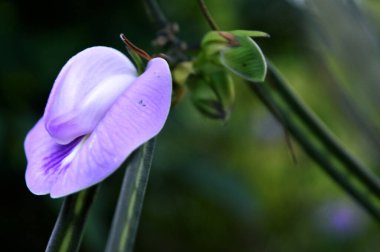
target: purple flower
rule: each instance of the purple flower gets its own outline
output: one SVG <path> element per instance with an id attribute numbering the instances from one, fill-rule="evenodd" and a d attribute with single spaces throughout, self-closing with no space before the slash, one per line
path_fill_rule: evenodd
<path id="1" fill-rule="evenodd" d="M 122 163 L 136 148 L 156 135 L 162 129 L 169 112 L 171 100 L 171 75 L 167 62 L 160 58 L 155 58 L 149 61 L 146 70 L 142 75 L 138 76 L 135 68 L 128 58 L 121 53 L 111 48 L 105 47 L 93 47 L 80 52 L 69 60 L 59 73 L 49 97 L 43 116 L 29 132 L 25 141 L 25 150 L 28 163 L 26 173 L 26 183 L 31 192 L 38 195 L 49 194 L 54 198 L 65 196 L 83 189 L 100 182 L 116 170 Z"/>

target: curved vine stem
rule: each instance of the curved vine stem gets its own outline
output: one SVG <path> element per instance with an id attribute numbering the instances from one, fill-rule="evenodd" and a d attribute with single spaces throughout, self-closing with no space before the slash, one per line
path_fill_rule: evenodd
<path id="1" fill-rule="evenodd" d="M 334 138 L 317 118 L 299 100 L 291 91 L 287 84 L 271 64 L 269 64 L 267 84 L 262 86 L 250 83 L 251 87 L 260 99 L 286 128 L 298 142 L 309 156 L 338 184 L 373 216 L 380 222 L 380 210 L 368 194 L 363 193 L 363 190 L 342 171 L 342 167 L 352 174 L 363 186 L 380 200 L 380 181 L 371 171 L 351 156 Z M 197 0 L 201 10 L 211 29 L 215 31 L 220 29 L 209 12 L 204 0 Z M 314 138 L 314 142 L 310 140 L 308 135 L 304 132 L 305 128 Z M 301 125 L 295 123 L 295 117 Z M 275 98 L 280 98 L 280 102 Z M 337 160 L 340 165 L 338 168 Z M 329 155 L 325 154 L 327 150 Z M 155 8 L 150 11 L 154 12 Z"/>
<path id="2" fill-rule="evenodd" d="M 46 252 L 74 252 L 79 250 L 80 245 L 87 217 L 91 206 L 99 186 L 94 186 L 87 189 L 66 197 L 65 198 L 55 225 L 47 246 Z"/>
<path id="3" fill-rule="evenodd" d="M 302 122 L 325 149 L 344 165 L 345 169 L 355 175 L 362 184 L 367 189 L 380 200 L 380 180 L 370 170 L 365 167 L 348 153 L 334 138 L 325 128 L 321 122 L 309 111 L 289 89 L 287 84 L 274 67 L 268 63 L 268 81 L 273 86 L 273 91 L 264 93 L 262 88 L 252 84 L 253 89 L 262 101 L 271 111 L 301 145 L 308 155 L 314 159 L 330 176 L 336 182 L 348 193 L 355 199 L 373 216 L 380 221 L 380 209 L 370 200 L 368 195 L 363 194 L 348 177 L 344 175 L 334 163 L 327 160 L 319 149 L 309 141 L 307 137 L 302 132 L 300 128 L 295 126 L 280 104 L 276 103 L 272 98 L 271 93 L 276 92 L 291 110 L 292 115 L 298 116 L 298 120 Z M 218 27 L 209 12 L 203 0 L 198 0 L 201 10 L 209 24 L 211 29 L 216 30 Z"/>
<path id="4" fill-rule="evenodd" d="M 328 150 L 332 153 L 345 165 L 346 169 L 355 174 L 362 183 L 380 199 L 380 182 L 376 175 L 374 174 L 353 157 L 343 148 L 340 145 L 331 134 L 317 118 L 301 102 L 290 89 L 285 81 L 274 67 L 272 64 L 268 64 L 269 68 L 268 75 L 268 81 L 290 107 L 292 110 L 314 134 L 323 144 Z"/>
<path id="5" fill-rule="evenodd" d="M 206 4 L 205 4 L 204 0 L 197 0 L 200 8 L 209 25 L 212 30 L 218 31 L 220 30 L 218 26 L 212 17 L 208 9 Z"/>
<path id="6" fill-rule="evenodd" d="M 299 126 L 292 120 L 290 115 L 278 103 L 274 98 L 269 89 L 265 86 L 260 86 L 260 84 L 253 83 L 249 83 L 249 86 L 256 94 L 263 103 L 272 113 L 289 131 L 297 141 L 301 145 L 303 149 L 325 172 L 353 198 L 371 215 L 378 221 L 380 222 L 380 209 L 362 192 L 351 182 L 349 178 L 340 172 L 336 167 L 333 160 L 325 155 L 323 153 L 316 145 L 312 143 Z M 286 120 L 282 119 L 286 117 Z"/>

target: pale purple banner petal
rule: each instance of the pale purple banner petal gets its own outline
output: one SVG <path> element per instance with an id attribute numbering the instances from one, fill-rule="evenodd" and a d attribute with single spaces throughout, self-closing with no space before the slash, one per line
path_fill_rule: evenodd
<path id="1" fill-rule="evenodd" d="M 150 61 L 145 72 L 122 94 L 107 113 L 103 119 L 85 142 L 80 150 L 72 161 L 71 165 L 59 177 L 52 187 L 51 194 L 52 197 L 60 197 L 90 186 L 99 182 L 116 170 L 131 153 L 142 144 L 156 135 L 162 128 L 167 118 L 171 103 L 171 97 L 172 83 L 170 70 L 166 61 L 160 58 L 155 58 Z"/>
<path id="2" fill-rule="evenodd" d="M 44 116 L 45 126 L 50 135 L 57 143 L 66 144 L 78 137 L 89 133 L 94 129 L 99 121 L 110 107 L 118 96 L 124 92 L 137 76 L 136 69 L 126 56 L 114 49 L 107 47 L 98 46 L 86 49 L 74 56 L 68 61 L 59 74 L 55 82 L 47 103 Z"/>
<path id="3" fill-rule="evenodd" d="M 34 194 L 45 194 L 50 193 L 53 198 L 65 196 L 93 185 L 101 181 L 115 171 L 130 154 L 142 144 L 156 135 L 162 128 L 167 118 L 170 109 L 172 84 L 170 70 L 166 61 L 160 58 L 155 58 L 149 62 L 146 71 L 124 90 L 111 105 L 100 120 L 96 124 L 94 129 L 86 135 L 79 135 L 69 143 L 65 145 L 57 144 L 44 127 L 44 116 L 28 134 L 25 143 L 25 149 L 28 161 L 26 176 L 27 185 Z M 106 91 L 100 93 L 96 99 L 102 101 L 102 94 L 107 95 Z M 111 76 L 109 80 L 115 80 Z M 77 123 L 81 123 L 80 118 Z"/>

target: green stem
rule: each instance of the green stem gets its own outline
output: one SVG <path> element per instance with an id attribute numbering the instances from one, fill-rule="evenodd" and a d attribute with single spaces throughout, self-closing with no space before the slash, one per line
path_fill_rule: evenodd
<path id="1" fill-rule="evenodd" d="M 92 204 L 94 198 L 97 191 L 98 186 L 94 186 L 73 195 L 67 196 L 64 200 L 57 220 L 47 246 L 46 252 L 73 252 L 78 251 L 81 241 L 85 225 L 89 210 Z"/>
<path id="2" fill-rule="evenodd" d="M 205 4 L 204 0 L 197 0 L 199 6 L 210 27 L 213 30 L 218 31 L 219 29 L 218 25 L 216 23 L 212 17 L 208 9 L 206 4 Z"/>
<path id="3" fill-rule="evenodd" d="M 380 181 L 370 170 L 364 167 L 361 163 L 356 160 L 344 149 L 340 145 L 317 118 L 301 102 L 293 93 L 286 82 L 272 65 L 268 64 L 269 68 L 268 75 L 268 81 L 283 99 L 299 117 L 303 122 L 324 145 L 326 149 L 327 149 L 343 163 L 347 169 L 358 177 L 368 189 L 374 193 L 380 200 Z"/>
<path id="4" fill-rule="evenodd" d="M 297 98 L 288 87 L 286 83 L 277 72 L 272 65 L 269 64 L 269 81 L 285 103 L 291 110 L 291 115 L 296 115 L 301 123 L 306 126 L 323 148 L 331 153 L 333 158 L 337 159 L 347 170 L 354 174 L 363 185 L 380 199 L 380 183 L 376 176 L 346 152 L 318 120 Z M 276 102 L 271 91 L 255 84 L 250 85 L 263 102 L 295 138 L 307 153 L 311 157 L 320 165 L 325 172 L 355 199 L 373 216 L 380 221 L 380 211 L 369 198 L 368 195 L 363 194 L 348 177 L 343 175 L 334 162 L 326 158 L 324 152 L 319 149 L 316 144 L 313 144 L 297 125 L 291 120 L 282 106 Z M 198 0 L 201 9 L 212 30 L 220 30 L 208 10 L 203 0 Z"/>
<path id="5" fill-rule="evenodd" d="M 133 156 L 131 162 L 128 166 L 125 174 L 116 209 L 112 223 L 110 234 L 105 251 L 110 252 L 129 252 L 133 251 L 133 248 L 138 226 L 146 188 L 153 156 L 155 140 L 152 139 L 141 147 Z"/>
<path id="6" fill-rule="evenodd" d="M 302 147 L 305 152 L 317 163 L 318 163 L 323 170 L 339 185 L 361 205 L 362 205 L 367 212 L 380 222 L 380 209 L 376 207 L 370 199 L 358 189 L 354 185 L 347 176 L 341 174 L 334 164 L 316 146 L 312 144 L 309 138 L 303 133 L 301 128 L 294 123 L 291 118 L 281 106 L 274 100 L 269 91 L 259 84 L 249 83 L 250 88 L 255 92 L 260 99 L 272 113 L 286 128 L 293 136 Z"/>

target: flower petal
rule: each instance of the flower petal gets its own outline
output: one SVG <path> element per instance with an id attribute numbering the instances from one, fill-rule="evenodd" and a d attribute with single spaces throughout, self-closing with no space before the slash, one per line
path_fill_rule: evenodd
<path id="1" fill-rule="evenodd" d="M 61 170 L 61 164 L 64 159 L 72 153 L 72 151 L 77 145 L 80 142 L 81 138 L 76 139 L 67 145 L 59 145 L 53 140 L 45 129 L 43 119 L 41 119 L 28 134 L 25 141 L 25 150 L 28 163 L 25 177 L 27 186 L 32 193 L 39 195 L 46 194 L 50 192 L 51 187 L 56 180 Z"/>
<path id="2" fill-rule="evenodd" d="M 136 69 L 126 56 L 114 49 L 107 47 L 98 46 L 87 49 L 79 53 L 70 59 L 62 69 L 55 82 L 46 106 L 44 116 L 44 120 L 46 129 L 54 140 L 60 144 L 67 144 L 78 137 L 90 133 L 96 126 L 99 121 L 105 114 L 115 101 L 137 77 Z"/>
<path id="3" fill-rule="evenodd" d="M 172 87 L 170 70 L 166 61 L 160 58 L 155 58 L 149 62 L 146 71 L 131 84 L 118 98 L 107 112 L 91 134 L 77 138 L 66 145 L 57 144 L 50 136 L 44 127 L 44 120 L 40 120 L 27 136 L 25 143 L 25 149 L 28 161 L 26 176 L 27 185 L 34 194 L 43 194 L 50 193 L 53 198 L 61 197 L 81 190 L 99 182 L 116 170 L 122 163 L 136 148 L 156 135 L 162 129 L 169 112 L 171 101 L 171 93 Z"/>
<path id="4" fill-rule="evenodd" d="M 104 179 L 117 169 L 122 163 L 136 148 L 156 135 L 162 128 L 170 110 L 172 84 L 170 70 L 166 61 L 160 58 L 155 58 L 150 61 L 145 72 L 120 96 L 85 142 L 69 167 L 61 174 L 54 184 L 51 190 L 51 197 L 61 197 L 85 188 L 97 183 Z"/>

